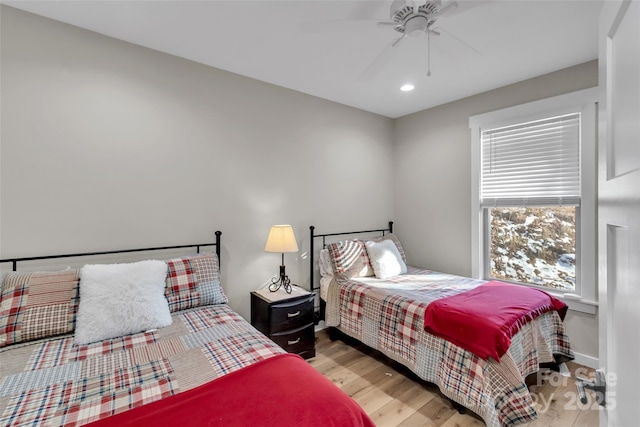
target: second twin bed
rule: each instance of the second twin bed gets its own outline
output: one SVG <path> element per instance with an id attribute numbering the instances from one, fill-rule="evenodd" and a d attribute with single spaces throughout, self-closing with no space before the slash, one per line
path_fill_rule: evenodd
<path id="1" fill-rule="evenodd" d="M 317 260 L 311 259 L 312 288 L 320 292 L 321 298 L 320 314 L 326 324 L 378 351 L 407 367 L 423 380 L 436 384 L 445 396 L 476 413 L 491 427 L 516 425 L 534 420 L 537 416 L 534 402 L 524 379 L 547 364 L 558 365 L 574 358 L 562 321 L 567 308 L 564 303 L 541 291 L 520 286 L 473 279 L 407 266 L 402 245 L 389 227 L 383 229 L 322 234 L 315 234 L 315 227 L 311 227 L 310 240 L 322 239 L 322 248 L 317 259 L 321 285 L 314 285 L 313 275 Z M 383 245 L 387 250 L 377 250 L 376 245 Z"/>

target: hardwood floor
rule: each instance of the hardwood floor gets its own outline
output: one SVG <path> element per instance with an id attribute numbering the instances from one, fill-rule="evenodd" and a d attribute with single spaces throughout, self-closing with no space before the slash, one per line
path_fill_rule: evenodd
<path id="1" fill-rule="evenodd" d="M 350 339 L 348 345 L 341 340 L 331 341 L 324 330 L 317 333 L 316 357 L 309 360 L 310 364 L 359 403 L 379 427 L 439 426 L 448 427 L 468 427 L 485 425 L 481 418 L 467 410 L 465 414 L 460 414 L 435 386 L 420 380 L 405 368 L 390 360 L 380 353 Z M 577 401 L 574 374 L 577 368 L 582 376 L 592 375 L 594 371 L 570 362 L 567 367 L 573 372 L 570 378 L 561 377 L 556 373 L 550 373 L 540 386 L 533 384 L 530 388 L 535 399 L 539 415 L 537 420 L 524 426 L 533 427 L 550 426 L 559 427 L 597 427 L 599 422 L 598 405 L 593 403 L 593 395 L 589 396 L 590 401 L 586 408 Z"/>

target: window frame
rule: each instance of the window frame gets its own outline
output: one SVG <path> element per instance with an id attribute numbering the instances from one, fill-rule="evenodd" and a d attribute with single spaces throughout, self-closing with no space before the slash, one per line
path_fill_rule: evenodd
<path id="1" fill-rule="evenodd" d="M 595 314 L 597 306 L 596 290 L 597 284 L 597 160 L 597 88 L 591 88 L 470 117 L 469 122 L 471 133 L 472 225 L 472 274 L 474 278 L 490 280 L 489 233 L 489 212 L 487 208 L 482 208 L 480 202 L 481 168 L 482 154 L 481 135 L 482 129 L 490 129 L 577 112 L 581 112 L 580 145 L 581 191 L 580 203 L 576 211 L 576 287 L 574 292 L 567 292 L 531 285 L 521 284 L 535 288 L 541 288 L 566 302 L 571 309 L 587 313 Z"/>

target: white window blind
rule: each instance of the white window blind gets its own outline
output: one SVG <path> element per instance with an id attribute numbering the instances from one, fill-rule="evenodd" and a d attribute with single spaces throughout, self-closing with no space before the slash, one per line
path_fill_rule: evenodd
<path id="1" fill-rule="evenodd" d="M 562 205 L 580 205 L 580 112 L 551 118 L 482 131 L 481 136 L 482 153 L 481 172 L 481 207 L 504 206 L 539 206 Z"/>

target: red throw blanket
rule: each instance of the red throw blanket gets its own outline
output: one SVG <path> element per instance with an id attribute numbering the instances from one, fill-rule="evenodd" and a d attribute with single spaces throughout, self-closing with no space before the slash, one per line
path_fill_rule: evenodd
<path id="1" fill-rule="evenodd" d="M 202 427 L 207 426 L 229 427 L 244 426 L 278 427 L 283 426 L 327 426 L 342 427 L 347 426 L 376 427 L 372 421 L 356 402 L 317 371 L 300 357 L 292 354 L 282 354 L 261 361 L 188 391 L 105 418 L 90 424 L 95 427 L 158 426 Z"/>
<path id="2" fill-rule="evenodd" d="M 563 320 L 568 306 L 565 303 L 541 290 L 496 281 L 492 281 L 466 292 L 434 301 L 427 306 L 425 314 L 425 331 L 443 338 L 471 352 L 484 359 L 491 357 L 498 361 L 507 351 L 511 343 L 511 337 L 518 332 L 522 325 L 543 313 L 556 309 Z"/>

